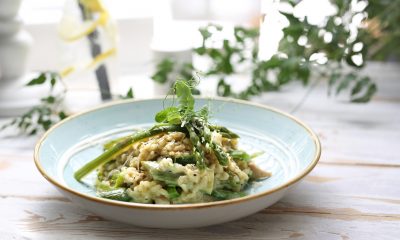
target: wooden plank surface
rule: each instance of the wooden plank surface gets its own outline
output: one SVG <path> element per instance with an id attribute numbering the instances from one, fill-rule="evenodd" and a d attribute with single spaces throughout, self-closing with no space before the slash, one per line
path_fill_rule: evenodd
<path id="1" fill-rule="evenodd" d="M 56 191 L 37 171 L 32 160 L 33 147 L 37 137 L 4 137 L 0 139 L 0 239 L 70 239 L 268 239 L 399 239 L 400 231 L 400 66 L 395 64 L 372 64 L 366 71 L 378 80 L 379 92 L 371 103 L 359 105 L 350 104 L 326 97 L 326 89 L 322 83 L 315 88 L 304 103 L 294 114 L 303 120 L 317 132 L 321 139 L 323 150 L 321 161 L 308 177 L 288 193 L 283 199 L 273 206 L 249 217 L 221 225 L 197 229 L 167 230 L 139 228 L 105 220 L 73 204 Z M 284 92 L 267 94 L 255 100 L 287 111 L 291 111 L 304 94 L 305 88 L 287 88 Z"/>

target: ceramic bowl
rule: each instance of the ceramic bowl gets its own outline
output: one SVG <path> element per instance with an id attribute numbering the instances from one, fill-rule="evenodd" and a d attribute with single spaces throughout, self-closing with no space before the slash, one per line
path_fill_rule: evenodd
<path id="1" fill-rule="evenodd" d="M 83 183 L 76 181 L 73 177 L 73 173 L 87 162 L 102 153 L 102 143 L 112 138 L 143 128 L 151 126 L 154 122 L 154 114 L 169 104 L 171 100 L 160 99 L 125 101 L 105 105 L 68 118 L 57 124 L 48 131 L 37 144 L 34 155 L 35 163 L 41 174 L 63 194 L 73 202 L 80 205 L 84 208 L 105 218 L 145 227 L 166 228 L 178 228 L 199 227 L 227 222 L 253 214 L 273 204 L 283 197 L 287 190 L 302 179 L 312 170 L 319 160 L 321 150 L 319 141 L 315 133 L 303 123 L 292 116 L 272 108 L 244 101 L 221 98 L 208 99 L 202 98 L 196 99 L 196 108 L 207 104 L 211 107 L 212 117 L 210 121 L 228 127 L 240 135 L 239 147 L 250 152 L 263 151 L 263 154 L 255 159 L 256 164 L 260 167 L 271 172 L 273 177 L 252 183 L 246 190 L 247 196 L 235 199 L 205 203 L 170 205 L 142 204 L 115 201 L 96 197 L 93 185 L 95 173 L 86 177 Z"/>

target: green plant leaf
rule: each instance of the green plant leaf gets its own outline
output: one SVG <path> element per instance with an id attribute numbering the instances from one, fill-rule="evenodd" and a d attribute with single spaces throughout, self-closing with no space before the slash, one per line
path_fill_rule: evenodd
<path id="1" fill-rule="evenodd" d="M 298 76 L 301 81 L 302 79 L 303 85 L 307 85 L 309 82 L 310 75 L 311 71 L 309 67 L 305 65 L 300 65 L 298 71 Z"/>
<path id="2" fill-rule="evenodd" d="M 348 74 L 343 78 L 339 84 L 336 89 L 336 93 L 334 94 L 338 95 L 338 94 L 349 86 L 350 82 L 355 80 L 357 76 L 355 74 L 351 73 L 349 74 Z"/>
<path id="3" fill-rule="evenodd" d="M 133 99 L 134 97 L 133 89 L 131 86 L 125 95 L 120 95 L 120 99 Z"/>
<path id="4" fill-rule="evenodd" d="M 50 79 L 51 88 L 54 88 L 55 84 L 56 86 L 57 80 L 57 76 L 52 75 L 51 80 Z"/>
<path id="5" fill-rule="evenodd" d="M 172 112 L 178 112 L 178 109 L 175 107 L 170 107 L 166 108 L 162 110 L 155 115 L 155 121 L 159 123 L 166 122 L 167 122 L 168 116 L 169 113 Z"/>
<path id="6" fill-rule="evenodd" d="M 351 102 L 358 103 L 365 103 L 370 101 L 372 97 L 376 92 L 377 91 L 377 87 L 375 83 L 373 83 L 369 85 L 367 90 L 365 94 L 363 96 L 356 98 L 351 99 Z"/>
<path id="7" fill-rule="evenodd" d="M 342 75 L 337 72 L 335 72 L 331 74 L 329 78 L 328 85 L 328 96 L 332 95 L 331 94 L 331 91 L 333 87 L 336 83 L 337 81 L 341 76 Z"/>
<path id="8" fill-rule="evenodd" d="M 177 81 L 175 84 L 175 92 L 179 101 L 180 105 L 180 108 L 191 111 L 194 109 L 194 101 L 195 103 L 193 96 L 191 92 L 191 89 L 188 83 L 184 81 Z"/>
<path id="9" fill-rule="evenodd" d="M 223 97 L 230 96 L 231 94 L 231 89 L 230 85 L 226 84 L 227 83 L 223 80 L 225 79 L 220 79 L 218 83 L 217 90 L 217 94 L 220 96 L 225 96 Z"/>
<path id="10" fill-rule="evenodd" d="M 370 82 L 370 78 L 368 77 L 363 77 L 363 78 L 356 82 L 356 83 L 351 92 L 351 96 L 355 96 L 356 94 L 360 93 L 363 88 L 367 86 Z"/>
<path id="11" fill-rule="evenodd" d="M 208 106 L 203 106 L 199 111 L 198 115 L 203 119 L 207 121 L 207 120 L 209 116 L 209 110 Z"/>
<path id="12" fill-rule="evenodd" d="M 55 97 L 50 95 L 51 96 L 46 97 L 41 99 L 41 101 L 46 103 L 51 104 L 55 103 L 56 99 Z"/>
<path id="13" fill-rule="evenodd" d="M 53 125 L 67 116 L 64 111 L 60 109 L 62 105 L 61 104 L 64 98 L 66 89 L 57 93 L 53 93 L 54 88 L 60 79 L 60 74 L 53 72 L 43 72 L 26 84 L 30 86 L 43 84 L 49 81 L 49 94 L 41 98 L 40 104 L 36 105 L 20 116 L 15 118 L 9 123 L 0 127 L 0 130 L 10 127 L 15 127 L 19 129 L 21 133 L 28 135 L 34 135 L 49 129 Z"/>
<path id="14" fill-rule="evenodd" d="M 167 122 L 171 124 L 175 124 L 177 125 L 181 123 L 182 122 L 182 118 L 180 113 L 177 111 L 170 111 L 172 112 L 168 112 L 167 117 Z"/>
<path id="15" fill-rule="evenodd" d="M 169 75 L 174 69 L 175 62 L 172 60 L 168 58 L 166 58 L 157 64 L 156 69 L 157 69 L 156 73 L 151 76 L 152 79 L 156 82 L 161 83 L 165 83 L 168 81 Z"/>
<path id="16" fill-rule="evenodd" d="M 39 76 L 33 79 L 25 85 L 28 85 L 26 86 L 40 85 L 46 82 L 47 76 L 46 78 L 46 73 L 41 73 Z"/>
<path id="17" fill-rule="evenodd" d="M 64 118 L 68 117 L 66 113 L 64 111 L 60 111 L 58 114 L 58 115 L 60 119 L 61 120 L 66 119 Z"/>

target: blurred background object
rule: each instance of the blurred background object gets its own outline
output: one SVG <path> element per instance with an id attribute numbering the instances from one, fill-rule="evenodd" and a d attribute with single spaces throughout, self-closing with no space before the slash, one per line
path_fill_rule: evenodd
<path id="1" fill-rule="evenodd" d="M 0 3 L 0 20 L 0 45 L 1 49 L 0 62 L 2 73 L 2 77 L 3 81 L 6 81 L 20 77 L 25 74 L 26 70 L 27 57 L 29 48 L 32 40 L 26 31 L 22 27 L 22 22 L 17 16 L 21 1 L 3 0 Z"/>
<path id="2" fill-rule="evenodd" d="M 112 97 L 111 89 L 113 85 L 117 85 L 114 57 L 117 52 L 117 40 L 118 36 L 116 26 L 107 9 L 100 0 L 67 0 L 65 4 L 62 17 L 57 27 L 62 49 L 60 53 L 61 63 L 59 68 L 60 74 L 64 79 L 65 84 L 68 90 L 65 100 L 67 104 L 75 99 L 87 99 L 85 106 L 89 106 L 101 103 L 101 101 L 109 101 Z M 68 105 L 74 105 L 73 103 Z"/>
<path id="3" fill-rule="evenodd" d="M 195 93 L 210 96 L 216 95 L 253 100 L 263 98 L 265 92 L 275 92 L 292 88 L 305 87 L 304 96 L 297 99 L 298 103 L 291 111 L 297 110 L 317 84 L 327 85 L 329 95 L 341 100 L 359 103 L 368 102 L 378 90 L 377 83 L 362 71 L 368 61 L 397 61 L 400 54 L 398 50 L 400 13 L 391 10 L 400 7 L 399 1 L 351 0 L 250 0 L 198 0 L 194 1 L 170 0 L 129 1 L 117 0 L 25 0 L 22 5 L 20 17 L 26 22 L 26 27 L 36 41 L 27 68 L 33 72 L 57 72 L 65 89 L 65 96 L 61 97 L 65 112 L 76 112 L 112 98 L 136 97 L 140 98 L 166 94 L 176 78 L 189 79 L 197 76 L 202 79 Z M 10 16 L 17 11 L 13 9 L 5 11 Z M 16 61 L 18 66 L 23 67 L 23 61 Z M 47 94 L 37 93 L 40 99 Z M 3 100 L 0 104 L 11 105 Z M 41 84 L 32 84 L 37 88 Z M 14 112 L 16 116 L 22 113 Z"/>
<path id="4" fill-rule="evenodd" d="M 21 1 L 19 0 L 0 0 L 0 116 L 17 116 L 21 114 L 38 103 L 38 98 L 44 92 L 39 89 L 24 89 L 23 86 L 32 75 L 26 75 L 29 50 L 32 44 L 32 39 L 29 33 L 23 28 L 23 24 L 20 18 L 17 16 Z"/>

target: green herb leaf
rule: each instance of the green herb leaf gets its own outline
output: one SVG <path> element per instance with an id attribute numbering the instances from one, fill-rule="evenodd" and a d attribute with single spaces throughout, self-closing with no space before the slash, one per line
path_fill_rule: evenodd
<path id="1" fill-rule="evenodd" d="M 203 106 L 199 111 L 198 113 L 199 117 L 203 119 L 205 121 L 207 121 L 209 116 L 209 110 L 208 106 Z"/>
<path id="2" fill-rule="evenodd" d="M 174 107 L 168 107 L 157 113 L 155 117 L 155 121 L 159 123 L 166 122 L 175 121 L 176 118 L 180 118 L 179 111 L 178 113 L 178 108 Z"/>
<path id="3" fill-rule="evenodd" d="M 193 111 L 194 107 L 194 98 L 191 92 L 191 89 L 187 82 L 183 81 L 177 81 L 175 84 L 175 92 L 177 96 L 178 100 L 180 104 L 180 108 L 187 111 Z"/>
<path id="4" fill-rule="evenodd" d="M 169 113 L 168 111 L 167 118 L 167 122 L 171 124 L 175 124 L 177 125 L 181 124 L 182 118 L 180 113 L 178 112 L 180 111 L 170 111 Z"/>
<path id="5" fill-rule="evenodd" d="M 46 73 L 41 73 L 39 76 L 33 79 L 25 85 L 28 85 L 26 86 L 40 85 L 46 82 L 47 76 L 46 78 Z"/>

